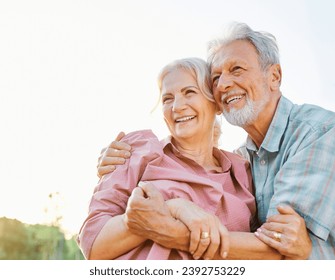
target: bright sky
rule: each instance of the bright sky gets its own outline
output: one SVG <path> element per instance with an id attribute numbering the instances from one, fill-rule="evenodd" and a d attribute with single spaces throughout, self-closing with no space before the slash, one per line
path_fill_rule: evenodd
<path id="1" fill-rule="evenodd" d="M 290 0 L 274 1 L 175 0 L 159 1 L 64 0 L 53 1 L 39 0 L 0 0 L 0 127 L 2 131 L 0 141 L 0 216 L 16 218 L 29 223 L 44 222 L 47 218 L 43 210 L 47 204 L 49 193 L 59 192 L 61 196 L 60 213 L 64 216 L 63 227 L 71 233 L 77 232 L 87 212 L 88 201 L 97 182 L 96 163 L 101 149 L 112 141 L 120 130 L 128 132 L 139 129 L 152 128 L 161 138 L 168 134 L 158 109 L 150 114 L 157 101 L 158 93 L 156 78 L 160 68 L 174 59 L 192 56 L 206 58 L 206 43 L 219 34 L 225 23 L 232 21 L 243 21 L 255 29 L 268 31 L 276 35 L 280 49 L 283 72 L 282 93 L 296 103 L 313 103 L 335 111 L 335 83 L 334 76 L 335 54 L 335 32 L 334 1 L 294 1 Z M 223 122 L 222 148 L 232 150 L 243 142 L 246 133 Z"/>

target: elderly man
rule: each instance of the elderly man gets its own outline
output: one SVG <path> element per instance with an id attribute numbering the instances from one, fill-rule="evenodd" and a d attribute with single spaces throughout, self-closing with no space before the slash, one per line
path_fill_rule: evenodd
<path id="1" fill-rule="evenodd" d="M 335 141 L 335 113 L 313 105 L 296 105 L 283 96 L 280 90 L 281 78 L 282 77 L 277 44 L 274 36 L 268 33 L 255 31 L 245 24 L 233 23 L 222 37 L 210 43 L 208 61 L 210 65 L 214 96 L 228 122 L 241 127 L 248 133 L 247 143 L 236 151 L 251 161 L 259 219 L 262 225 L 255 233 L 258 238 L 284 255 L 293 258 L 305 257 L 307 247 L 312 243 L 311 259 L 335 259 Z M 114 141 L 99 162 L 98 172 L 102 174 L 112 171 L 111 165 L 121 163 L 130 147 L 121 142 Z"/>

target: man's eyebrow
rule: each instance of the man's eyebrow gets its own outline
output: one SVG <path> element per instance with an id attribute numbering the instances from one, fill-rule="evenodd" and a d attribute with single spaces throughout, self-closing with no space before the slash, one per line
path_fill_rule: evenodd
<path id="1" fill-rule="evenodd" d="M 220 70 L 221 69 L 217 67 L 213 67 L 210 72 L 210 77 L 211 77 L 221 72 Z"/>
<path id="2" fill-rule="evenodd" d="M 222 68 L 221 65 L 222 64 L 216 63 L 212 63 L 211 69 L 209 70 L 211 70 L 211 74 L 213 73 L 220 72 L 221 68 Z"/>
<path id="3" fill-rule="evenodd" d="M 244 60 L 239 59 L 235 59 L 236 58 L 232 59 L 229 60 L 228 58 L 225 62 L 225 67 L 230 66 L 235 64 L 239 64 L 244 65 L 246 64 Z M 216 64 L 217 65 L 212 64 L 211 70 L 211 74 L 218 72 L 220 72 L 221 67 Z"/>

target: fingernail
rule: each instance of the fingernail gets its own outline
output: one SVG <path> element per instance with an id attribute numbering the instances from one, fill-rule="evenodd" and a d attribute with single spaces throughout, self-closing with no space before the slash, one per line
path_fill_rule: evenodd
<path id="1" fill-rule="evenodd" d="M 259 237 L 259 233 L 257 231 L 255 232 L 253 233 L 258 237 Z"/>
<path id="2" fill-rule="evenodd" d="M 194 256 L 195 261 L 196 260 L 199 259 L 200 256 Z"/>
<path id="3" fill-rule="evenodd" d="M 260 228 L 257 229 L 258 232 L 262 232 L 262 229 Z"/>
<path id="4" fill-rule="evenodd" d="M 208 257 L 206 257 L 205 260 L 210 260 L 210 258 Z"/>
<path id="5" fill-rule="evenodd" d="M 144 182 L 140 181 L 138 184 L 139 187 L 143 187 L 144 186 Z"/>
<path id="6" fill-rule="evenodd" d="M 227 257 L 228 253 L 227 252 L 223 252 L 222 256 L 225 260 Z"/>
<path id="7" fill-rule="evenodd" d="M 129 158 L 130 156 L 130 152 L 125 152 L 125 156 Z"/>

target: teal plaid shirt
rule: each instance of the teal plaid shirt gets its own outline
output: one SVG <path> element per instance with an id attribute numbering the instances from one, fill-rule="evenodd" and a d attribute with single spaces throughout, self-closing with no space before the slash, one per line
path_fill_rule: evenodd
<path id="1" fill-rule="evenodd" d="M 285 98 L 281 97 L 274 117 L 263 142 L 259 150 L 248 136 L 246 143 L 238 152 L 249 157 L 252 167 L 253 178 L 255 186 L 259 220 L 263 224 L 267 217 L 277 213 L 276 206 L 280 204 L 287 204 L 291 206 L 304 218 L 313 243 L 312 253 L 309 259 L 335 259 L 335 113 L 313 105 L 295 105 Z"/>

